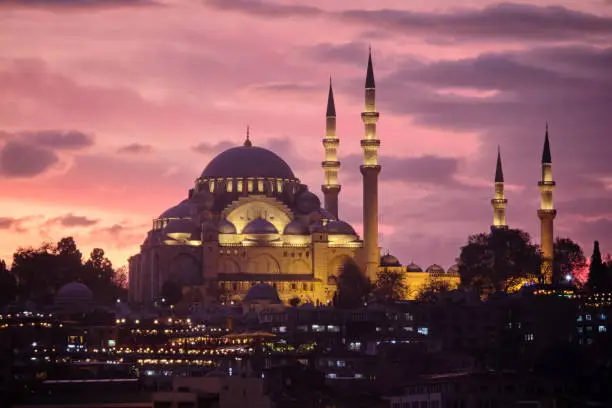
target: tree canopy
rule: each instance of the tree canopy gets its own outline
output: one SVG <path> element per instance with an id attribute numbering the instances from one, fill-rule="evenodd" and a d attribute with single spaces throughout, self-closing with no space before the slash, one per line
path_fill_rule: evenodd
<path id="1" fill-rule="evenodd" d="M 569 276 L 573 282 L 580 282 L 581 278 L 578 274 L 585 269 L 587 264 L 585 255 L 582 249 L 579 245 L 569 238 L 556 238 L 554 245 L 553 276 L 553 283 L 559 284 L 567 281 L 566 277 Z"/>
<path id="2" fill-rule="evenodd" d="M 599 246 L 599 242 L 595 240 L 589 270 L 587 285 L 589 289 L 595 292 L 606 292 L 612 290 L 612 282 L 611 271 L 605 263 L 603 262 Z"/>
<path id="3" fill-rule="evenodd" d="M 346 309 L 352 309 L 361 307 L 372 290 L 372 285 L 368 278 L 363 273 L 355 262 L 350 258 L 343 265 L 338 278 L 337 291 L 334 297 L 334 303 L 335 307 Z"/>
<path id="4" fill-rule="evenodd" d="M 378 272 L 376 282 L 375 282 L 372 294 L 377 301 L 385 303 L 404 299 L 407 294 L 408 288 L 404 281 L 404 273 L 397 271 L 384 269 Z"/>
<path id="5" fill-rule="evenodd" d="M 109 303 L 124 295 L 125 289 L 117 278 L 117 274 L 102 249 L 97 248 L 93 250 L 88 260 L 83 264 L 82 255 L 72 237 L 62 238 L 56 245 L 49 243 L 43 243 L 39 248 L 20 248 L 13 254 L 13 263 L 10 273 L 17 283 L 15 295 L 22 301 L 30 300 L 42 305 L 51 303 L 55 294 L 60 287 L 70 282 L 81 281 L 91 289 L 97 302 L 104 303 Z M 0 270 L 0 279 L 2 279 L 2 274 Z"/>
<path id="6" fill-rule="evenodd" d="M 435 302 L 438 298 L 440 294 L 447 293 L 453 289 L 449 281 L 433 277 L 429 277 L 422 286 L 418 288 L 416 300 L 422 302 Z"/>
<path id="7" fill-rule="evenodd" d="M 539 275 L 540 259 L 538 248 L 531 242 L 529 234 L 521 230 L 515 229 L 493 229 L 489 234 L 483 233 L 470 236 L 466 245 L 462 247 L 459 259 L 459 272 L 462 286 L 477 289 L 480 293 L 490 291 L 505 291 L 518 285 L 525 280 L 534 280 Z"/>

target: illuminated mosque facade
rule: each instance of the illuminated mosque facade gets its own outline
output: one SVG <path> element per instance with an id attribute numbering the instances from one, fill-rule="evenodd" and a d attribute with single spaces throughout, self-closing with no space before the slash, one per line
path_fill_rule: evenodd
<path id="1" fill-rule="evenodd" d="M 435 263 L 424 270 L 414 264 L 404 266 L 391 254 L 381 256 L 378 241 L 378 178 L 381 168 L 378 160 L 379 140 L 375 131 L 379 115 L 376 109 L 374 72 L 370 53 L 368 60 L 365 88 L 365 108 L 361 115 L 364 126 L 364 136 L 360 143 L 363 151 L 363 163 L 360 167 L 363 183 L 363 237 L 359 237 L 351 225 L 341 219 L 338 202 L 340 192 L 338 148 L 340 141 L 336 134 L 336 114 L 332 87 L 330 82 L 326 114 L 326 132 L 323 141 L 325 156 L 322 165 L 325 180 L 322 186 L 323 202 L 298 179 L 288 164 L 274 152 L 254 145 L 248 131 L 243 145 L 225 150 L 210 161 L 185 199 L 156 218 L 138 254 L 129 258 L 129 299 L 132 304 L 150 305 L 161 299 L 161 289 L 165 282 L 172 282 L 183 288 L 183 294 L 191 296 L 191 302 L 204 302 L 211 298 L 241 301 L 251 287 L 263 283 L 275 287 L 282 301 L 299 298 L 302 303 L 328 304 L 333 297 L 341 268 L 348 259 L 353 259 L 373 282 L 378 272 L 386 270 L 402 272 L 407 285 L 414 290 L 431 278 L 447 280 L 455 287 L 460 281 L 456 264 L 446 270 Z M 505 227 L 505 209 L 507 201 L 504 197 L 500 155 L 495 180 L 494 227 Z M 543 233 L 545 220 L 552 236 L 552 189 L 550 173 L 543 165 L 542 200 Z"/>

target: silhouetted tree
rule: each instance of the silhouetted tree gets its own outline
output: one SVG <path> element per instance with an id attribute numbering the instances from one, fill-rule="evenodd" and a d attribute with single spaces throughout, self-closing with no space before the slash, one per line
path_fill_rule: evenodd
<path id="1" fill-rule="evenodd" d="M 290 299 L 289 298 L 289 302 L 290 306 L 295 307 L 296 307 L 301 303 L 301 299 L 297 296 Z"/>
<path id="2" fill-rule="evenodd" d="M 451 284 L 446 280 L 441 279 L 433 277 L 429 277 L 426 281 L 422 286 L 418 288 L 417 293 L 416 300 L 423 302 L 433 302 L 437 300 L 440 294 L 446 293 L 452 290 Z"/>
<path id="3" fill-rule="evenodd" d="M 407 294 L 407 286 L 404 282 L 404 277 L 402 272 L 390 270 L 383 270 L 378 272 L 376 281 L 372 293 L 375 299 L 380 302 L 390 302 L 400 300 L 405 298 Z"/>
<path id="4" fill-rule="evenodd" d="M 38 248 L 19 248 L 13 255 L 13 262 L 11 271 L 18 281 L 18 296 L 21 301 L 31 300 L 39 304 L 47 304 L 51 302 L 55 291 L 61 282 L 56 273 L 56 260 L 52 244 L 48 243 L 44 243 Z"/>
<path id="5" fill-rule="evenodd" d="M 461 248 L 461 253 L 459 259 L 459 272 L 463 286 L 475 289 L 480 292 L 487 291 L 506 291 L 510 288 L 515 286 L 525 279 L 534 279 L 539 275 L 540 257 L 536 246 L 531 243 L 529 234 L 521 230 L 515 229 L 495 229 L 489 234 L 482 233 L 470 236 L 468 240 L 468 244 Z"/>
<path id="6" fill-rule="evenodd" d="M 7 269 L 5 261 L 0 260 L 0 307 L 3 307 L 15 300 L 17 295 L 17 283 L 15 278 L 13 274 Z"/>
<path id="7" fill-rule="evenodd" d="M 335 305 L 337 308 L 350 309 L 361 307 L 371 292 L 373 286 L 354 261 L 351 259 L 345 262 L 338 277 L 337 294 Z"/>
<path id="8" fill-rule="evenodd" d="M 579 245 L 569 238 L 556 238 L 554 245 L 553 280 L 554 283 L 562 283 L 566 282 L 566 276 L 570 276 L 574 281 L 574 275 L 586 267 L 586 258 L 581 247 Z"/>
<path id="9" fill-rule="evenodd" d="M 611 286 L 610 272 L 607 267 L 607 265 L 603 263 L 599 246 L 599 242 L 595 241 L 589 269 L 589 274 L 587 284 L 590 290 L 597 292 L 603 292 L 611 290 Z"/>
<path id="10" fill-rule="evenodd" d="M 182 288 L 176 283 L 172 281 L 167 281 L 161 286 L 160 294 L 162 298 L 162 303 L 169 306 L 171 305 L 175 305 L 181 300 L 182 296 Z"/>

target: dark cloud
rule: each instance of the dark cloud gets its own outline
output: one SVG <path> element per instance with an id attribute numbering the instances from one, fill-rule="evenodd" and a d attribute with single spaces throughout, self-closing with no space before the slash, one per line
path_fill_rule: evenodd
<path id="1" fill-rule="evenodd" d="M 16 232 L 17 233 L 22 233 L 27 232 L 26 224 L 35 219 L 43 217 L 41 216 L 26 216 L 24 217 L 0 217 L 0 230 Z"/>
<path id="2" fill-rule="evenodd" d="M 327 12 L 315 7 L 271 2 L 240 0 L 213 0 L 206 3 L 211 6 L 221 10 L 238 12 L 268 18 L 309 17 L 323 15 L 358 24 L 409 36 L 417 35 L 429 38 L 429 43 L 446 44 L 453 44 L 460 41 L 473 41 L 528 40 L 552 42 L 574 41 L 579 39 L 604 40 L 612 37 L 612 18 L 581 12 L 558 6 L 538 6 L 525 4 L 507 3 L 496 4 L 479 9 L 461 9 L 450 12 L 417 12 L 395 9 L 361 10 L 348 10 L 337 12 Z"/>
<path id="3" fill-rule="evenodd" d="M 192 151 L 199 153 L 210 155 L 214 155 L 219 153 L 227 149 L 235 146 L 232 142 L 223 141 L 222 142 L 214 143 L 203 142 L 196 145 L 191 148 Z"/>
<path id="4" fill-rule="evenodd" d="M 93 136 L 77 131 L 40 130 L 42 131 L 30 131 L 22 132 L 15 134 L 24 142 L 41 146 L 57 150 L 76 150 L 91 146 L 94 144 L 94 140 Z"/>
<path id="5" fill-rule="evenodd" d="M 133 143 L 122 147 L 117 150 L 118 153 L 125 154 L 145 154 L 152 153 L 154 150 L 152 146 L 150 145 L 135 143 Z"/>
<path id="6" fill-rule="evenodd" d="M 457 181 L 454 178 L 458 170 L 458 159 L 454 158 L 439 157 L 427 155 L 428 156 L 411 157 L 380 156 L 379 161 L 383 168 L 381 175 L 385 181 L 389 181 L 442 186 L 447 186 Z M 348 156 L 342 157 L 342 165 L 348 168 L 358 168 L 363 162 L 363 155 L 354 154 Z M 349 173 L 347 182 L 354 182 L 361 179 L 360 173 Z"/>
<path id="7" fill-rule="evenodd" d="M 221 10 L 230 11 L 234 11 L 264 17 L 271 17 L 282 18 L 300 16 L 314 16 L 323 14 L 322 10 L 315 7 L 304 5 L 285 4 L 256 0 L 207 0 L 206 3 L 210 6 Z"/>
<path id="8" fill-rule="evenodd" d="M 14 141 L 8 141 L 0 151 L 0 175 L 9 178 L 33 177 L 41 174 L 45 172 L 55 165 L 59 160 L 58 156 L 52 151 L 35 145 L 30 145 Z"/>
<path id="9" fill-rule="evenodd" d="M 54 224 L 69 228 L 72 227 L 87 227 L 92 226 L 98 224 L 99 220 L 97 219 L 92 219 L 85 216 L 80 216 L 69 213 L 68 214 L 58 217 L 50 219 L 46 222 L 47 225 Z"/>
<path id="10" fill-rule="evenodd" d="M 305 84 L 293 83 L 273 83 L 269 84 L 258 85 L 251 88 L 256 92 L 261 92 L 284 93 L 301 93 L 320 92 L 321 88 L 320 85 Z"/>
<path id="11" fill-rule="evenodd" d="M 307 49 L 306 51 L 309 56 L 316 60 L 321 60 L 329 62 L 336 62 L 354 65 L 359 65 L 363 64 L 365 50 L 367 50 L 367 44 L 364 42 L 348 42 L 339 44 L 329 43 L 321 43 Z"/>

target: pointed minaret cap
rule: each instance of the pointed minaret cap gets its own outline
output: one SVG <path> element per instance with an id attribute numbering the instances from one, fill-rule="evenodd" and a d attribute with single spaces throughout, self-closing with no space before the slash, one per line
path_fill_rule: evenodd
<path id="1" fill-rule="evenodd" d="M 251 147 L 252 145 L 252 143 L 250 139 L 250 128 L 247 124 L 246 138 L 243 144 L 243 146 L 247 147 Z"/>
<path id="2" fill-rule="evenodd" d="M 331 76 L 330 75 L 329 90 L 328 99 L 327 103 L 327 107 L 326 116 L 329 117 L 336 117 L 336 113 L 334 99 L 333 93 Z"/>
<path id="3" fill-rule="evenodd" d="M 501 155 L 499 145 L 498 148 L 497 163 L 496 167 L 495 180 L 496 183 L 503 183 L 504 181 L 503 171 L 502 168 Z"/>
<path id="4" fill-rule="evenodd" d="M 546 125 L 546 129 L 544 147 L 542 157 L 542 163 L 551 164 L 552 162 L 550 150 L 549 140 L 548 133 L 548 122 Z"/>
<path id="5" fill-rule="evenodd" d="M 368 89 L 374 89 L 375 87 L 375 83 L 373 69 L 371 53 L 371 47 L 370 45 L 369 52 L 367 71 L 367 75 L 366 77 L 365 88 Z"/>

